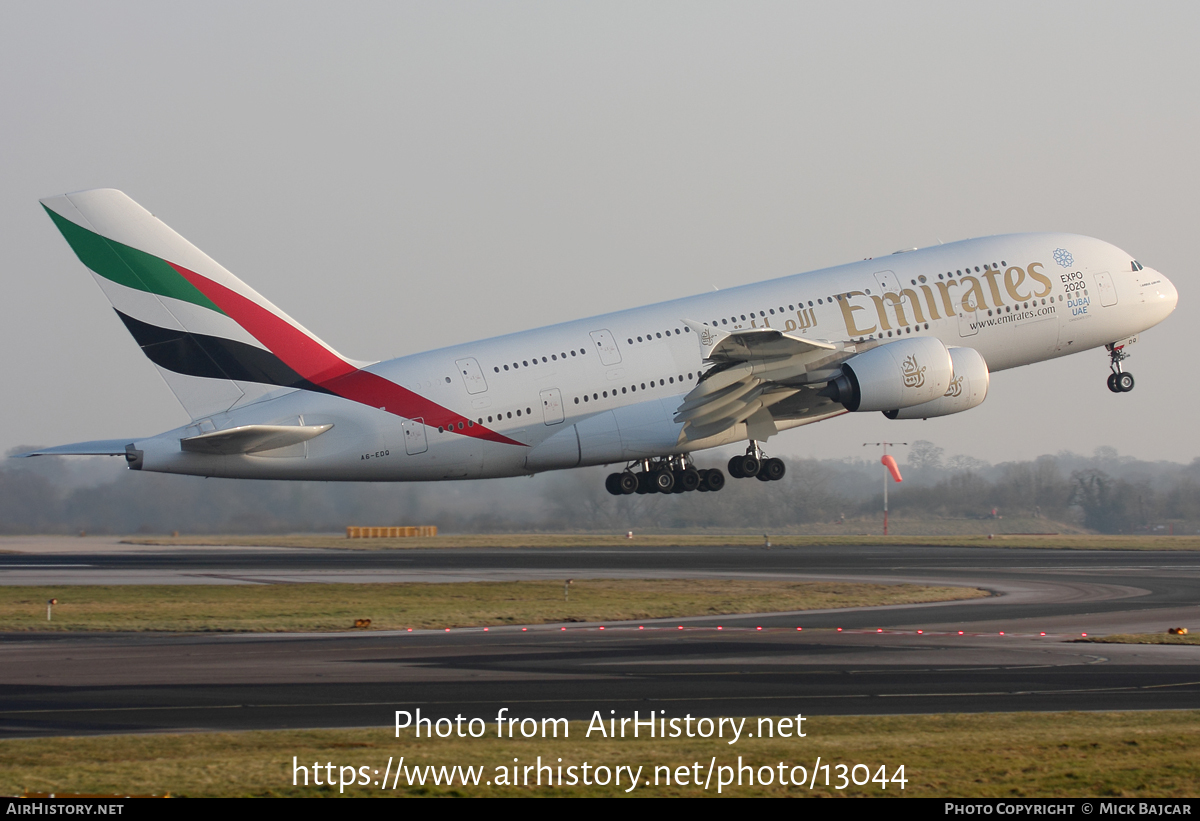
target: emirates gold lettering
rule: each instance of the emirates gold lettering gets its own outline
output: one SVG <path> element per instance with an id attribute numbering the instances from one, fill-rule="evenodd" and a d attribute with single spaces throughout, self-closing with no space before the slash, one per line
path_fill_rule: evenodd
<path id="1" fill-rule="evenodd" d="M 998 269 L 993 269 L 987 268 L 983 274 L 989 286 L 990 292 L 993 298 L 993 303 L 998 306 L 1003 304 L 1003 300 L 1000 293 L 999 287 L 996 281 L 996 277 L 1000 275 Z"/>
<path id="2" fill-rule="evenodd" d="M 921 303 L 918 294 L 914 291 L 910 289 L 902 289 L 901 296 L 909 301 L 914 314 L 914 321 L 919 323 L 927 321 L 921 308 Z M 900 324 L 907 324 L 907 322 L 903 322 Z"/>
<path id="3" fill-rule="evenodd" d="M 1006 290 L 1010 297 L 1018 302 L 1026 300 L 1030 298 L 1029 296 L 1022 296 L 1017 289 L 1025 279 L 1025 271 L 1019 267 L 1013 266 L 1006 269 L 1004 273 L 1004 281 Z"/>
<path id="4" fill-rule="evenodd" d="M 1035 297 L 1041 298 L 1050 294 L 1052 289 L 1052 281 L 1045 275 L 1036 269 L 1042 267 L 1041 263 L 1034 262 L 1027 265 L 1027 271 L 1030 277 L 1042 285 L 1044 289 L 1034 293 Z"/>
<path id="5" fill-rule="evenodd" d="M 869 295 L 874 303 L 879 321 L 879 328 L 882 330 L 889 330 L 893 327 L 888 318 L 884 305 L 884 298 L 893 295 L 885 294 L 883 298 L 875 295 Z"/>
<path id="6" fill-rule="evenodd" d="M 902 327 L 910 324 L 904 310 L 904 297 L 903 292 L 899 295 L 892 293 L 884 293 L 883 300 L 889 303 L 893 306 L 898 327 Z"/>
<path id="7" fill-rule="evenodd" d="M 901 366 L 903 380 L 905 387 L 912 388 L 918 388 L 924 385 L 924 375 L 927 368 L 918 364 L 915 355 L 910 355 L 902 361 Z"/>
<path id="8" fill-rule="evenodd" d="M 961 310 L 971 312 L 1004 307 L 1004 295 L 1016 303 L 1048 296 L 1052 289 L 1052 281 L 1039 270 L 1043 264 L 1035 262 L 1024 267 L 1010 266 L 1002 270 L 989 268 L 981 277 L 971 276 L 919 285 L 916 289 L 904 288 L 897 292 L 886 292 L 881 295 L 869 294 L 863 291 L 850 291 L 838 303 L 849 336 L 864 336 L 927 321 L 951 317 L 957 312 L 954 288 L 964 289 L 958 294 Z M 796 315 L 799 321 L 787 320 L 787 330 L 807 328 L 817 324 L 812 309 L 801 309 Z M 878 322 L 867 327 L 866 317 L 856 316 L 857 312 L 869 312 L 869 306 L 855 303 L 855 298 L 866 297 L 872 301 Z M 1022 288 L 1030 288 L 1030 279 L 1041 287 L 1033 293 L 1023 293 Z M 951 391 L 961 391 L 961 385 L 951 384 Z M 931 285 L 937 287 L 936 295 Z"/>
<path id="9" fill-rule="evenodd" d="M 941 317 L 937 309 L 936 301 L 932 292 L 928 285 L 921 285 L 919 286 L 925 297 L 925 302 L 928 308 L 931 320 L 939 320 Z"/>
<path id="10" fill-rule="evenodd" d="M 867 311 L 867 307 L 851 303 L 854 297 L 866 295 L 861 291 L 850 291 L 839 303 L 849 336 L 864 336 L 874 333 L 878 325 L 873 325 L 868 328 L 858 326 L 853 315 L 855 311 Z M 803 322 L 805 310 L 798 313 Z M 806 324 L 799 327 L 808 327 Z"/>
<path id="11" fill-rule="evenodd" d="M 961 302 L 963 310 L 968 312 L 986 309 L 989 307 L 986 301 L 981 282 L 974 277 L 969 276 L 965 276 L 959 281 L 967 287 L 967 291 L 962 295 Z"/>
<path id="12" fill-rule="evenodd" d="M 816 325 L 816 321 L 815 314 L 812 309 L 807 309 L 801 308 L 797 313 L 798 320 L 787 319 L 785 322 L 785 331 L 791 331 L 799 329 L 806 329 Z M 842 308 L 844 314 L 846 311 L 846 302 L 843 300 Z M 847 328 L 851 327 L 851 323 L 847 322 Z M 858 310 L 864 310 L 860 306 Z"/>
<path id="13" fill-rule="evenodd" d="M 953 281 L 946 282 L 940 282 L 935 283 L 938 289 L 943 302 L 946 316 L 953 316 L 955 311 L 951 294 L 950 289 L 959 285 L 957 281 Z M 932 310 L 932 301 L 931 304 L 931 312 Z"/>

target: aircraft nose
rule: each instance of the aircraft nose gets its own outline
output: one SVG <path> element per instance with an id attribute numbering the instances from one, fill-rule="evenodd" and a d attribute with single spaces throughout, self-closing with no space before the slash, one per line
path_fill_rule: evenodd
<path id="1" fill-rule="evenodd" d="M 1175 310 L 1178 302 L 1178 291 L 1171 281 L 1163 276 L 1161 283 L 1158 289 L 1157 300 L 1162 308 L 1162 315 L 1165 317 Z"/>

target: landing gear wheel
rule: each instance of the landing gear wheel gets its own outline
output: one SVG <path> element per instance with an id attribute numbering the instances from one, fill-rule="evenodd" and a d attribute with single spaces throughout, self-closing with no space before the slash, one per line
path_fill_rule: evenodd
<path id="1" fill-rule="evenodd" d="M 760 460 L 752 454 L 747 454 L 738 458 L 738 467 L 742 478 L 754 477 L 758 475 L 762 466 Z"/>
<path id="2" fill-rule="evenodd" d="M 671 472 L 674 479 L 674 486 L 671 492 L 677 494 L 684 493 L 686 490 L 683 483 L 684 481 L 683 477 L 684 471 L 680 470 L 673 470 Z"/>
<path id="3" fill-rule="evenodd" d="M 665 493 L 669 493 L 673 492 L 675 484 L 675 478 L 673 474 L 670 470 L 661 470 L 652 474 L 652 485 L 654 492 Z"/>
<path id="4" fill-rule="evenodd" d="M 777 481 L 783 478 L 786 471 L 786 467 L 783 461 L 777 458 L 769 458 L 764 463 L 760 472 L 759 479 L 765 474 L 768 481 Z"/>
<path id="5" fill-rule="evenodd" d="M 1118 386 L 1117 381 L 1119 374 L 1115 373 L 1111 373 L 1107 379 L 1107 385 L 1109 390 L 1115 393 L 1119 393 L 1122 392 L 1120 387 Z"/>
<path id="6" fill-rule="evenodd" d="M 682 492 L 690 492 L 698 489 L 701 484 L 701 477 L 699 471 L 692 469 L 685 469 L 676 477 L 678 486 L 682 488 Z"/>
<path id="7" fill-rule="evenodd" d="M 764 466 L 756 476 L 757 479 L 762 482 L 767 482 L 772 481 Z"/>
<path id="8" fill-rule="evenodd" d="M 1129 392 L 1133 390 L 1135 384 L 1133 376 L 1126 371 L 1116 375 L 1115 384 L 1120 392 Z"/>
<path id="9" fill-rule="evenodd" d="M 639 488 L 639 481 L 637 476 L 630 471 L 619 474 L 617 485 L 622 495 L 629 495 L 637 492 Z"/>
<path id="10" fill-rule="evenodd" d="M 651 478 L 651 474 L 644 472 L 636 474 L 637 486 L 636 493 L 641 494 L 645 494 L 655 492 Z"/>
<path id="11" fill-rule="evenodd" d="M 620 485 L 621 474 L 614 473 L 609 475 L 606 477 L 605 484 L 606 490 L 611 494 L 615 496 L 622 495 L 622 491 Z"/>
<path id="12" fill-rule="evenodd" d="M 727 468 L 731 477 L 738 478 L 744 478 L 741 469 L 742 456 L 734 456 L 729 460 Z"/>
<path id="13" fill-rule="evenodd" d="M 706 489 L 711 492 L 718 492 L 725 486 L 725 475 L 718 469 L 712 469 L 707 471 L 704 479 L 704 483 L 701 489 Z"/>

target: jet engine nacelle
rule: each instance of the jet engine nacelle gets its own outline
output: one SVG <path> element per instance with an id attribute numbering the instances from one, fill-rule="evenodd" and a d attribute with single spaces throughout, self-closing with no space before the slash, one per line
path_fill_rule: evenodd
<path id="1" fill-rule="evenodd" d="M 850 411 L 889 411 L 932 402 L 945 394 L 954 376 L 954 368 L 948 349 L 941 341 L 933 337 L 913 337 L 882 345 L 852 357 L 841 365 L 842 373 L 830 382 L 821 393 L 844 405 Z"/>
<path id="2" fill-rule="evenodd" d="M 945 394 L 933 401 L 913 406 L 885 411 L 884 415 L 891 419 L 922 419 L 953 414 L 973 408 L 982 403 L 986 397 L 990 382 L 990 375 L 984 358 L 974 348 L 950 347 L 949 351 L 953 366 L 954 375 Z"/>

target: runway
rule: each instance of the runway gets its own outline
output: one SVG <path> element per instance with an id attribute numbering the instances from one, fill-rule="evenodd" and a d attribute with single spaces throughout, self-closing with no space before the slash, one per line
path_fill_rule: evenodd
<path id="1" fill-rule="evenodd" d="M 630 624 L 561 625 L 444 631 L 300 635 L 0 634 L 0 737 L 124 732 L 391 725 L 394 710 L 422 707 L 423 714 L 491 718 L 504 706 L 511 716 L 582 718 L 655 709 L 674 715 L 851 714 L 1200 708 L 1200 647 L 1076 643 L 1083 633 L 1160 632 L 1173 625 L 1200 627 L 1200 553 L 904 547 L 757 549 L 711 548 L 382 551 L 223 549 L 125 549 L 112 543 L 73 553 L 64 539 L 56 547 L 0 555 L 0 584 L 158 583 L 255 584 L 309 581 L 428 581 L 611 577 L 747 577 L 959 584 L 987 588 L 994 596 L 969 602 L 698 618 Z"/>

